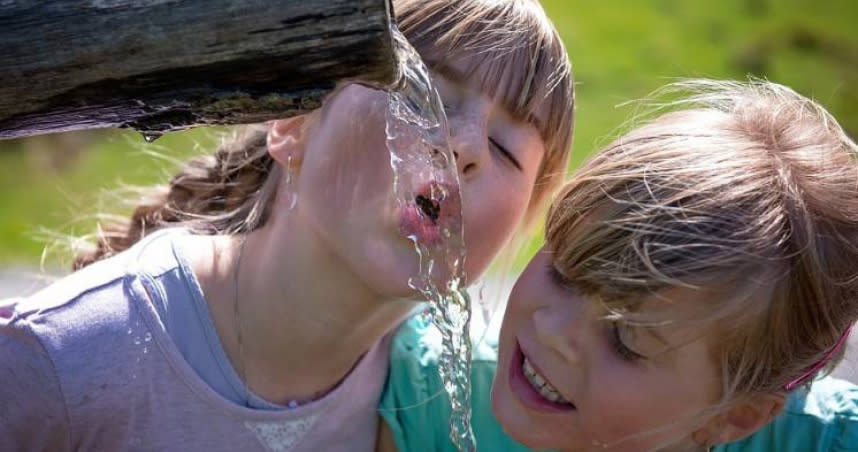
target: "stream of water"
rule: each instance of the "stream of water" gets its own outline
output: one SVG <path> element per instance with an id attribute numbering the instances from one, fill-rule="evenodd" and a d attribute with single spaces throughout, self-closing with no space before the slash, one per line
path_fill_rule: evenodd
<path id="1" fill-rule="evenodd" d="M 451 403 L 450 438 L 459 451 L 476 451 L 476 444 L 470 424 L 470 382 L 471 352 L 470 329 L 471 301 L 465 289 L 465 246 L 457 164 L 449 142 L 449 131 L 442 101 L 432 82 L 430 74 L 418 53 L 394 26 L 393 33 L 396 52 L 403 76 L 401 85 L 390 92 L 386 131 L 394 177 L 394 192 L 401 207 L 419 217 L 404 226 L 402 232 L 412 240 L 420 261 L 420 271 L 408 283 L 429 301 L 431 319 L 441 332 L 443 349 L 438 366 L 443 384 Z"/>

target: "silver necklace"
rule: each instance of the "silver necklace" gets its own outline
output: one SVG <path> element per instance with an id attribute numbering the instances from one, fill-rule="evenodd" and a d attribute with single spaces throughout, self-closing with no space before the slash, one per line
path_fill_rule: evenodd
<path id="1" fill-rule="evenodd" d="M 244 406 L 250 407 L 250 391 L 248 386 L 244 356 L 244 346 L 242 333 L 239 303 L 239 271 L 247 236 L 243 236 L 239 247 L 233 274 L 234 284 L 233 310 L 234 318 L 234 327 L 236 331 L 236 338 L 238 347 L 238 351 L 240 378 L 244 392 Z"/>

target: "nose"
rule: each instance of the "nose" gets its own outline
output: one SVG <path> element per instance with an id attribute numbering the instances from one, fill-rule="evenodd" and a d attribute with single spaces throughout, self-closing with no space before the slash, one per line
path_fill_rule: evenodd
<path id="1" fill-rule="evenodd" d="M 581 360 L 581 348 L 579 339 L 586 327 L 580 319 L 581 315 L 578 309 L 555 310 L 545 306 L 534 311 L 532 315 L 537 338 L 543 345 L 560 355 L 562 359 L 571 364 L 578 364 Z"/>
<path id="2" fill-rule="evenodd" d="M 456 162 L 459 173 L 462 177 L 469 177 L 477 173 L 482 164 L 482 159 L 488 149 L 487 122 L 483 114 L 474 114 L 467 118 L 450 118 L 450 143 Z"/>

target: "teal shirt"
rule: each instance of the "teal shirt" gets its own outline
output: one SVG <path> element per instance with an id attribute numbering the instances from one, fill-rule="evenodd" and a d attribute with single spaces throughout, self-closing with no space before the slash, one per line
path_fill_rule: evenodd
<path id="1" fill-rule="evenodd" d="M 858 452 L 858 386 L 846 381 L 826 377 L 812 383 L 810 391 L 804 388 L 795 391 L 790 397 L 783 413 L 776 420 L 746 439 L 715 448 L 715 452 L 762 452 L 766 451 L 789 452 Z"/>
<path id="2" fill-rule="evenodd" d="M 399 452 L 458 452 L 449 437 L 449 423 L 451 407 L 438 374 L 438 362 L 441 350 L 441 336 L 430 323 L 418 314 L 409 318 L 396 332 L 391 344 L 390 367 L 387 384 L 379 406 L 379 413 L 389 425 Z M 482 346 L 475 347 L 472 365 L 472 425 L 479 451 L 529 452 L 530 450 L 504 434 L 491 412 L 490 391 L 495 372 L 497 357 L 495 344 L 483 342 Z"/>
<path id="3" fill-rule="evenodd" d="M 388 381 L 379 406 L 379 413 L 389 425 L 399 452 L 457 452 L 449 437 L 450 405 L 437 371 L 441 347 L 440 336 L 431 324 L 416 314 L 400 326 L 392 341 Z M 747 439 L 715 448 L 717 452 L 858 452 L 858 386 L 832 378 L 824 378 L 813 383 L 812 388 L 797 390 L 790 397 L 784 413 L 771 423 Z M 491 412 L 490 392 L 497 361 L 496 342 L 490 340 L 475 348 L 472 369 L 472 424 L 479 451 L 502 451 L 525 452 L 530 450 L 504 434 Z"/>

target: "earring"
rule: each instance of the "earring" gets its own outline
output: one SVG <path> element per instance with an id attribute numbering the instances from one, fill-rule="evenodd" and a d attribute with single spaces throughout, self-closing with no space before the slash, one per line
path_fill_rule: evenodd
<path id="1" fill-rule="evenodd" d="M 293 181 L 294 179 L 294 172 L 297 165 L 293 165 L 293 156 L 289 155 L 287 158 L 287 162 L 285 170 L 285 182 L 286 204 L 290 212 L 297 205 L 297 193 L 295 189 Z"/>

